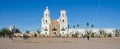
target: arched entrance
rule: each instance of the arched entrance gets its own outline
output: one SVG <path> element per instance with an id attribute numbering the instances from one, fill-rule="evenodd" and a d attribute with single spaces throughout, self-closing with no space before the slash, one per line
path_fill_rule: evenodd
<path id="1" fill-rule="evenodd" d="M 60 32 L 60 25 L 58 21 L 56 20 L 52 20 L 50 24 L 50 36 L 55 36 L 53 37 L 58 36 L 59 36 Z"/>

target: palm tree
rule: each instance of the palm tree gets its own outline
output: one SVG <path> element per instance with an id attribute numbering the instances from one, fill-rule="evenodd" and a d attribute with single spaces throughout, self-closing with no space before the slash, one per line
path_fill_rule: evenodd
<path id="1" fill-rule="evenodd" d="M 94 26 L 92 23 L 91 27 L 93 28 Z"/>
<path id="2" fill-rule="evenodd" d="M 72 27 L 75 28 L 75 25 Z"/>
<path id="3" fill-rule="evenodd" d="M 79 28 L 79 24 L 77 24 L 77 28 Z"/>
<path id="4" fill-rule="evenodd" d="M 73 27 L 75 30 L 75 25 Z M 75 31 L 74 32 L 75 34 Z"/>
<path id="5" fill-rule="evenodd" d="M 89 22 L 87 22 L 86 24 L 87 28 L 89 26 Z"/>
<path id="6" fill-rule="evenodd" d="M 119 37 L 120 33 L 120 30 L 119 29 L 115 29 L 115 36 L 118 37 Z"/>
<path id="7" fill-rule="evenodd" d="M 89 31 L 87 30 L 86 29 L 87 33 L 87 39 L 89 39 Z M 87 28 L 89 26 L 89 22 L 87 22 L 86 24 Z"/>
<path id="8" fill-rule="evenodd" d="M 102 37 L 106 37 L 107 34 L 103 29 L 99 31 L 99 32 Z"/>
<path id="9" fill-rule="evenodd" d="M 102 35 L 103 34 L 103 30 L 99 30 L 99 34 Z"/>

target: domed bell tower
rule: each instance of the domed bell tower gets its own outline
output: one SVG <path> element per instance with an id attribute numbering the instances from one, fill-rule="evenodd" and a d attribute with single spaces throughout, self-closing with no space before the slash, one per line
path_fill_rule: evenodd
<path id="1" fill-rule="evenodd" d="M 66 36 L 64 35 L 68 33 L 68 19 L 66 15 L 66 11 L 65 10 L 61 10 L 60 13 L 59 21 L 60 23 L 60 31 L 61 35 Z"/>
<path id="2" fill-rule="evenodd" d="M 50 29 L 49 31 L 49 26 L 51 22 L 50 16 L 50 12 L 47 6 L 46 9 L 44 11 L 44 16 L 41 21 L 42 21 L 42 25 L 41 30 L 42 28 L 41 32 L 42 30 L 41 34 L 49 35 Z"/>

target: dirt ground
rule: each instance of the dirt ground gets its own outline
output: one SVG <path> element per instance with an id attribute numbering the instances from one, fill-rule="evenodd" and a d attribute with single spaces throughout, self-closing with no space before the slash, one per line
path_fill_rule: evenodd
<path id="1" fill-rule="evenodd" d="M 12 40 L 11 40 L 8 38 L 0 38 L 0 49 L 120 49 L 120 38 L 92 38 L 89 40 L 82 38 L 31 38 L 27 40 L 23 40 L 22 38 L 15 38 Z"/>

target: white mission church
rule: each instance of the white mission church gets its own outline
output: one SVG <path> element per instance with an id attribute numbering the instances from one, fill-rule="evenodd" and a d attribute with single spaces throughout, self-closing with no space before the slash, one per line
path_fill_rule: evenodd
<path id="1" fill-rule="evenodd" d="M 93 32 L 91 33 L 99 34 L 100 29 L 101 30 L 104 30 L 104 32 L 114 34 L 114 30 L 116 29 L 112 28 L 68 28 L 68 19 L 66 14 L 66 10 L 60 10 L 60 17 L 56 20 L 52 20 L 50 17 L 50 12 L 47 6 L 46 9 L 44 11 L 44 15 L 42 19 L 41 20 L 41 25 L 42 23 L 41 30 L 41 34 L 43 34 L 49 36 L 59 36 L 59 35 L 63 36 L 67 36 L 69 34 L 76 34 L 74 33 L 82 34 L 86 34 L 86 31 Z"/>

